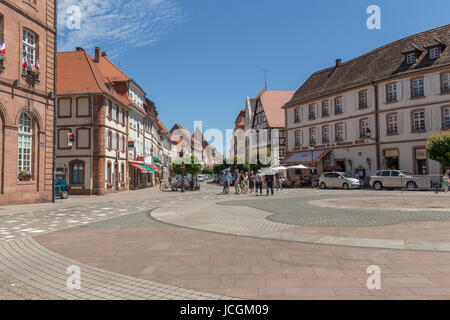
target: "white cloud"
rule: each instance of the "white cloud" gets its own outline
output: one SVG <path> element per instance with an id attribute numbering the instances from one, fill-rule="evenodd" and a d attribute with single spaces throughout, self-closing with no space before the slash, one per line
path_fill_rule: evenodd
<path id="1" fill-rule="evenodd" d="M 157 41 L 171 30 L 174 25 L 184 20 L 181 8 L 174 0 L 58 0 L 58 51 L 68 51 L 73 50 L 78 46 L 92 51 L 94 47 L 99 46 L 113 56 L 118 55 L 120 51 L 136 47 L 145 46 Z M 67 10 L 72 6 L 80 7 L 81 18 L 80 29 L 71 29 L 67 27 L 67 22 L 71 15 Z"/>

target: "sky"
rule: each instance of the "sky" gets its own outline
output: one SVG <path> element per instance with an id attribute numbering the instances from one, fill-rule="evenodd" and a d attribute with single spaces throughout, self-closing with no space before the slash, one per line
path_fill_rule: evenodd
<path id="1" fill-rule="evenodd" d="M 256 97 L 264 88 L 264 74 L 261 69 L 268 69 L 269 90 L 297 90 L 313 72 L 333 66 L 337 58 L 347 61 L 396 40 L 450 23 L 450 1 L 446 0 L 370 0 L 323 0 L 317 1 L 295 0 L 95 0 L 58 0 L 59 11 L 58 28 L 58 51 L 68 51 L 81 46 L 93 54 L 94 46 L 99 46 L 131 77 L 145 90 L 149 98 L 156 103 L 159 116 L 169 131 L 176 122 L 192 131 L 194 127 L 194 121 L 203 121 L 203 131 L 213 128 L 223 131 L 234 128 L 234 122 L 240 110 L 244 109 L 247 96 Z M 381 29 L 368 30 L 366 22 L 370 15 L 366 12 L 369 5 L 377 5 L 381 10 Z"/>

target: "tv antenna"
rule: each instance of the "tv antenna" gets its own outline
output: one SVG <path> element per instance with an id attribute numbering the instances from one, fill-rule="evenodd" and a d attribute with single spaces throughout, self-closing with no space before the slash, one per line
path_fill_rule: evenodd
<path id="1" fill-rule="evenodd" d="M 268 88 L 268 81 L 267 74 L 272 71 L 266 69 L 262 69 L 263 73 L 264 71 L 265 79 L 265 89 L 267 92 Z"/>

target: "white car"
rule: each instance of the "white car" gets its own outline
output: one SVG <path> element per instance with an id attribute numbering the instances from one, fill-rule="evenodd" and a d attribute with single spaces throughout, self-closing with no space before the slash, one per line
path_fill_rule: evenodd
<path id="1" fill-rule="evenodd" d="M 197 181 L 205 181 L 206 180 L 206 176 L 202 174 L 201 174 L 197 176 Z"/>
<path id="2" fill-rule="evenodd" d="M 319 179 L 319 185 L 321 189 L 332 188 L 341 188 L 345 190 L 354 189 L 361 189 L 361 184 L 360 180 L 355 178 L 348 173 L 340 172 L 329 172 L 321 175 Z"/>

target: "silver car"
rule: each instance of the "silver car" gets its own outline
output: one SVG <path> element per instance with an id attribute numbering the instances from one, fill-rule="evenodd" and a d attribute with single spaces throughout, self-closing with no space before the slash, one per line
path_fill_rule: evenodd
<path id="1" fill-rule="evenodd" d="M 329 172 L 321 175 L 319 179 L 319 185 L 321 189 L 332 188 L 341 188 L 345 190 L 352 189 L 361 189 L 361 184 L 360 180 L 355 178 L 348 173 L 340 172 Z"/>
<path id="2" fill-rule="evenodd" d="M 370 177 L 370 186 L 377 190 L 381 190 L 384 188 L 407 188 L 411 190 L 414 190 L 418 188 L 418 178 L 411 173 L 406 171 L 400 170 L 382 170 L 377 172 L 374 176 Z"/>

